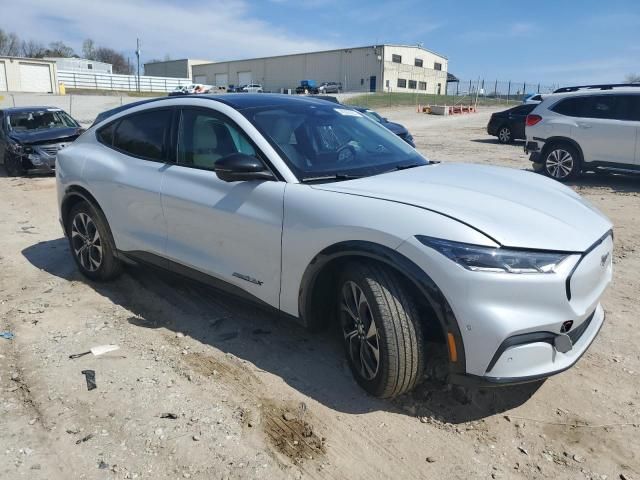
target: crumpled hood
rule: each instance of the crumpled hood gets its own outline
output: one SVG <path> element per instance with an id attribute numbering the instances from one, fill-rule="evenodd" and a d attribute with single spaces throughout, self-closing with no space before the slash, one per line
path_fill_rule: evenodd
<path id="1" fill-rule="evenodd" d="M 433 164 L 424 166 L 355 180 L 316 185 L 312 188 L 365 196 L 403 203 L 437 212 L 462 222 L 482 232 L 504 246 L 537 249 L 580 252 L 586 250 L 612 227 L 611 221 L 572 190 L 557 182 L 535 173 L 506 168 L 471 164 Z M 420 232 L 420 226 L 416 226 L 416 234 L 429 235 L 427 226 Z"/>
<path id="2" fill-rule="evenodd" d="M 84 130 L 80 127 L 75 127 L 71 128 L 60 128 L 29 131 L 12 131 L 8 134 L 11 138 L 22 144 L 31 144 L 48 143 L 67 140 L 72 141 L 80 135 Z"/>

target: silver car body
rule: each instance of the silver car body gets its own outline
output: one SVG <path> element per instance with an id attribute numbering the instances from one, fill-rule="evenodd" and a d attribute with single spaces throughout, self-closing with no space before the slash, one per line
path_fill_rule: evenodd
<path id="1" fill-rule="evenodd" d="M 125 110 L 95 126 L 59 154 L 56 172 L 59 207 L 73 191 L 82 191 L 96 200 L 107 219 L 119 252 L 146 252 L 231 284 L 276 309 L 305 322 L 303 303 L 305 274 L 322 253 L 353 242 L 379 247 L 418 267 L 438 287 L 453 319 L 448 329 L 460 343 L 461 364 L 452 369 L 452 381 L 470 379 L 499 383 L 516 382 L 549 376 L 569 368 L 587 350 L 605 319 L 600 299 L 612 276 L 612 225 L 608 219 L 569 188 L 535 174 L 504 168 L 459 164 L 435 164 L 348 181 L 313 184 L 302 184 L 262 134 L 235 108 L 214 98 L 186 98 L 163 100 Z M 96 131 L 114 118 L 160 106 L 190 106 L 216 110 L 229 118 L 248 135 L 281 176 L 279 181 L 223 182 L 213 172 L 131 158 L 96 141 Z M 418 240 L 417 235 L 482 246 L 569 252 L 568 256 L 552 274 L 517 274 L 469 271 Z M 563 353 L 553 343 L 567 320 L 573 320 L 572 331 L 581 333 Z"/>

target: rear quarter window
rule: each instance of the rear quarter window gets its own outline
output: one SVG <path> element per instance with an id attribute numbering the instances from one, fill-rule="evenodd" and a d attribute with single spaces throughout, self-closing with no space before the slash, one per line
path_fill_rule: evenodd
<path id="1" fill-rule="evenodd" d="M 550 110 L 562 115 L 577 117 L 583 116 L 583 112 L 585 111 L 586 103 L 588 101 L 588 97 L 569 97 L 561 100 L 553 106 Z"/>

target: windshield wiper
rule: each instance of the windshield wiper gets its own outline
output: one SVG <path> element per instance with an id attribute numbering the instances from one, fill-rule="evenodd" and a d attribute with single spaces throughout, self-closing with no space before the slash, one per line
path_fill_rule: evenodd
<path id="1" fill-rule="evenodd" d="M 411 163 L 413 164 L 397 165 L 396 168 L 395 166 L 393 170 L 403 170 L 418 167 L 423 166 L 428 164 L 422 163 Z"/>
<path id="2" fill-rule="evenodd" d="M 300 182 L 307 183 L 317 182 L 324 181 L 328 181 L 335 180 L 333 181 L 350 180 L 355 179 L 362 178 L 362 175 L 357 175 L 341 173 L 334 174 L 321 176 L 317 176 L 303 177 Z"/>

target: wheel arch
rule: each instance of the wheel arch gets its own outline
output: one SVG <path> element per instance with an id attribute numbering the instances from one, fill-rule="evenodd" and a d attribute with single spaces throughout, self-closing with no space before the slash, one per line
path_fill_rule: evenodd
<path id="1" fill-rule="evenodd" d="M 66 228 L 68 215 L 75 204 L 84 201 L 90 204 L 104 215 L 104 213 L 98 202 L 95 198 L 89 191 L 82 187 L 77 185 L 72 185 L 67 188 L 61 204 L 60 214 L 64 232 L 67 234 Z"/>
<path id="2" fill-rule="evenodd" d="M 579 160 L 581 168 L 584 163 L 584 155 L 582 149 L 578 143 L 574 140 L 568 137 L 560 136 L 554 136 L 546 139 L 544 146 L 541 152 L 541 156 L 543 160 L 552 145 L 560 143 L 565 143 L 570 145 L 576 149 L 579 155 Z"/>
<path id="3" fill-rule="evenodd" d="M 328 297 L 341 269 L 347 262 L 355 260 L 365 260 L 378 262 L 390 268 L 403 280 L 413 294 L 417 295 L 416 300 L 429 308 L 435 315 L 436 325 L 444 336 L 442 340 L 446 345 L 448 335 L 451 334 L 455 343 L 457 359 L 453 358 L 449 347 L 450 373 L 465 373 L 465 358 L 463 341 L 459 326 L 451 308 L 443 293 L 430 276 L 412 261 L 397 251 L 383 245 L 366 241 L 346 241 L 331 245 L 317 254 L 305 269 L 299 289 L 298 303 L 300 318 L 305 326 L 311 330 L 322 330 L 334 315 L 331 309 L 331 301 Z"/>

